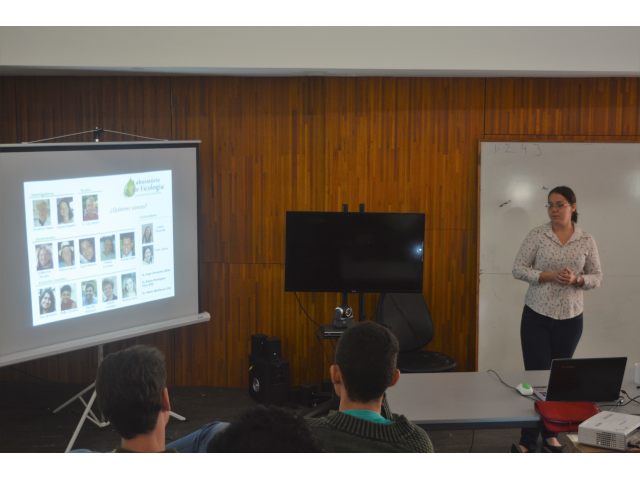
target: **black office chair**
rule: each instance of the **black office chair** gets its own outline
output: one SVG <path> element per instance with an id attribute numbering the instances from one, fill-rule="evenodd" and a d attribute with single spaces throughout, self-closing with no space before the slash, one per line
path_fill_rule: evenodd
<path id="1" fill-rule="evenodd" d="M 377 315 L 378 323 L 390 329 L 399 341 L 400 351 L 397 362 L 397 368 L 403 373 L 424 373 L 447 372 L 453 371 L 457 367 L 457 362 L 445 354 L 422 350 L 432 339 L 434 334 L 431 316 L 425 301 L 420 293 L 381 293 L 377 308 Z"/>

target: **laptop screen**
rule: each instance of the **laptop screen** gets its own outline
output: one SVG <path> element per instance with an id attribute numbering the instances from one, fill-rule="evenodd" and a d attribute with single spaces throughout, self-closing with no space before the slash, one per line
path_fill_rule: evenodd
<path id="1" fill-rule="evenodd" d="M 614 400 L 618 399 L 627 361 L 626 357 L 608 358 L 568 359 L 557 359 L 552 361 L 551 370 L 546 399 L 548 401 L 590 401 L 594 402 Z"/>

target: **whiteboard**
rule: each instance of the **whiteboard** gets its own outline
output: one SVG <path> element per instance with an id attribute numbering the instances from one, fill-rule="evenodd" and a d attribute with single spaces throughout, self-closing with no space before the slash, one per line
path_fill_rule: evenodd
<path id="1" fill-rule="evenodd" d="M 590 143 L 525 143 L 481 142 L 479 309 L 479 371 L 490 369 L 505 371 L 524 370 L 519 332 L 524 299 L 528 284 L 512 277 L 513 262 L 525 237 L 530 230 L 549 221 L 545 206 L 549 191 L 557 186 L 567 185 L 576 193 L 579 226 L 594 237 L 600 254 L 603 276 L 602 286 L 584 292 L 584 331 L 574 357 L 627 356 L 629 365 L 640 361 L 640 144 Z"/>

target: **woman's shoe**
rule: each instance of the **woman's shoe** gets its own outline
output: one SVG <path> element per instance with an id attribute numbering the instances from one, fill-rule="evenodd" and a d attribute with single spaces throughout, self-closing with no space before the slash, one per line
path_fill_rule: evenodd
<path id="1" fill-rule="evenodd" d="M 542 453 L 562 453 L 562 450 L 566 447 L 564 446 L 557 446 L 549 445 L 546 440 L 547 439 L 543 439 L 542 444 Z"/>
<path id="2" fill-rule="evenodd" d="M 524 452 L 519 445 L 518 445 L 514 443 L 514 444 L 511 445 L 510 453 L 530 453 L 530 451 Z"/>

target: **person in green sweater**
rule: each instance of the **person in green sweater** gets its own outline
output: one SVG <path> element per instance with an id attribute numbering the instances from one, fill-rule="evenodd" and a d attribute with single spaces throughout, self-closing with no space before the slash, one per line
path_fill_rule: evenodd
<path id="1" fill-rule="evenodd" d="M 330 367 L 331 377 L 336 393 L 340 398 L 339 411 L 331 411 L 327 417 L 307 419 L 317 438 L 322 441 L 327 452 L 416 452 L 433 453 L 433 446 L 426 432 L 419 427 L 409 422 L 405 416 L 391 413 L 385 395 L 386 389 L 395 385 L 399 379 L 400 373 L 396 367 L 399 345 L 394 335 L 386 328 L 370 321 L 363 321 L 348 328 L 341 336 L 336 349 L 335 364 Z"/>

